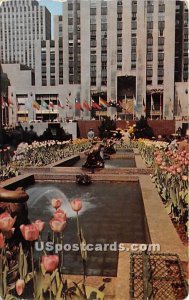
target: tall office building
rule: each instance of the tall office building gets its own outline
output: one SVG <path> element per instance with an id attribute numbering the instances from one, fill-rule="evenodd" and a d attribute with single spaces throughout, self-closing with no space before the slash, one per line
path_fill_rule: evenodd
<path id="1" fill-rule="evenodd" d="M 187 15 L 188 9 L 186 1 L 155 0 L 126 0 L 102 1 L 69 0 L 63 3 L 63 84 L 81 84 L 81 99 L 90 99 L 91 92 L 93 93 L 103 92 L 107 93 L 107 100 L 118 100 L 125 97 L 135 97 L 137 100 L 137 112 L 140 116 L 145 108 L 149 116 L 153 104 L 153 114 L 157 117 L 161 117 L 172 118 L 174 111 L 175 87 L 175 76 L 181 81 L 188 81 L 188 71 L 186 67 L 188 60 L 188 20 Z M 178 51 L 181 59 L 181 67 L 175 56 Z M 182 53 L 180 53 L 179 46 L 182 41 Z M 182 21 L 180 24 L 178 13 Z M 180 35 L 177 34 L 180 29 Z"/>
<path id="2" fill-rule="evenodd" d="M 40 6 L 36 0 L 7 0 L 3 1 L 0 7 L 0 58 L 2 63 L 21 63 L 25 65 L 29 66 L 33 68 L 35 65 L 34 40 L 45 40 L 51 38 L 51 14 L 45 6 Z"/>
<path id="3" fill-rule="evenodd" d="M 66 109 L 57 108 L 57 113 L 63 117 L 74 115 L 74 101 L 78 100 L 82 103 L 85 99 L 91 105 L 91 97 L 97 101 L 100 95 L 104 100 L 121 101 L 126 98 L 136 100 L 136 105 L 133 112 L 136 116 L 146 115 L 154 119 L 173 119 L 173 116 L 183 117 L 187 115 L 188 107 L 188 1 L 168 0 L 86 0 L 69 0 L 63 3 L 63 15 L 54 17 L 54 41 L 47 39 L 43 41 L 39 40 L 35 42 L 35 86 L 23 88 L 19 87 L 19 94 L 13 81 L 10 91 L 16 100 L 23 94 L 26 100 L 32 98 L 41 103 L 41 99 L 54 102 L 55 106 L 59 99 Z M 116 112 L 116 107 L 107 109 L 107 114 L 113 117 Z M 90 113 L 86 108 L 81 116 L 86 119 L 90 117 Z M 72 109 L 68 108 L 67 101 L 71 103 Z M 43 108 L 36 115 L 43 114 Z"/>

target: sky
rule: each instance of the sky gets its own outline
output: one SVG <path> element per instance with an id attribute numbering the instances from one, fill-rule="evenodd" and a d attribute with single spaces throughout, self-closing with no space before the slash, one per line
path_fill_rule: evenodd
<path id="1" fill-rule="evenodd" d="M 38 0 L 39 4 L 42 5 L 46 6 L 50 12 L 51 14 L 51 29 L 52 35 L 51 37 L 53 40 L 54 36 L 54 27 L 53 16 L 56 15 L 62 15 L 62 3 L 58 1 L 52 0 Z"/>
<path id="2" fill-rule="evenodd" d="M 58 15 L 62 14 L 62 3 L 58 1 L 48 0 L 38 0 L 38 1 L 40 5 L 44 5 L 48 8 L 52 15 Z"/>

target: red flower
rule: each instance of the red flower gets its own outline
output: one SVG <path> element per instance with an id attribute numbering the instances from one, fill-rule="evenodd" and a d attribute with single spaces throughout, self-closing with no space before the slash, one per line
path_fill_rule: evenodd
<path id="1" fill-rule="evenodd" d="M 30 241 L 34 241 L 38 239 L 39 235 L 39 230 L 35 224 L 33 223 L 34 224 L 26 225 L 22 225 L 21 224 L 20 229 L 25 240 Z"/>
<path id="2" fill-rule="evenodd" d="M 1 249 L 4 248 L 5 244 L 4 239 L 4 237 L 2 233 L 0 233 L 0 247 Z"/>
<path id="3" fill-rule="evenodd" d="M 47 272 L 53 272 L 58 266 L 59 261 L 59 257 L 56 255 L 46 255 L 42 256 L 42 264 L 44 268 Z"/>
<path id="4" fill-rule="evenodd" d="M 62 232 L 64 229 L 66 225 L 66 221 L 63 220 L 58 218 L 55 219 L 54 217 L 49 223 L 52 230 L 52 231 L 57 232 Z"/>
<path id="5" fill-rule="evenodd" d="M 53 216 L 55 220 L 56 219 L 61 219 L 62 221 L 66 221 L 67 220 L 67 216 L 65 212 L 63 210 L 59 209 L 57 209 Z"/>
<path id="6" fill-rule="evenodd" d="M 71 204 L 72 210 L 77 212 L 81 210 L 82 206 L 82 201 L 79 199 L 74 199 L 76 200 L 72 200 L 70 204 Z"/>
<path id="7" fill-rule="evenodd" d="M 51 202 L 52 207 L 56 209 L 58 209 L 62 204 L 62 200 L 60 199 L 52 199 Z"/>
<path id="8" fill-rule="evenodd" d="M 36 220 L 34 223 L 38 229 L 40 233 L 44 228 L 45 224 L 46 223 L 40 220 Z"/>
<path id="9" fill-rule="evenodd" d="M 7 212 L 3 213 L 0 216 L 0 230 L 3 231 L 10 231 L 12 228 L 16 220 L 16 217 L 12 218 L 10 214 Z"/>

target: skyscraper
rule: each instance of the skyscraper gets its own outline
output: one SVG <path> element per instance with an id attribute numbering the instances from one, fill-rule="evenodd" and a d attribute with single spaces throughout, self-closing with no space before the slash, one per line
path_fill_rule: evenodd
<path id="1" fill-rule="evenodd" d="M 39 5 L 39 3 L 35 0 L 7 0 L 3 1 L 0 7 L 0 58 L 2 63 L 21 63 L 28 66 L 33 68 L 35 65 L 34 40 L 45 40 L 51 38 L 51 15 L 47 8 Z"/>
<path id="2" fill-rule="evenodd" d="M 165 115 L 168 118 L 172 118 L 173 110 L 170 106 L 170 102 L 174 107 L 175 61 L 175 51 L 179 52 L 176 42 L 179 37 L 174 33 L 180 28 L 181 36 L 185 30 L 185 39 L 182 43 L 183 50 L 180 55 L 184 57 L 181 61 L 186 62 L 188 36 L 186 32 L 188 28 L 188 21 L 186 17 L 188 7 L 185 1 L 155 0 L 143 0 L 139 1 L 133 0 L 98 1 L 94 0 L 89 1 L 79 0 L 69 0 L 63 3 L 63 82 L 66 84 L 81 84 L 81 97 L 84 99 L 90 99 L 90 92 L 96 92 L 105 91 L 107 94 L 107 100 L 111 99 L 116 100 L 132 94 L 137 100 L 138 110 L 141 114 L 144 103 L 149 114 L 152 96 L 157 113 L 157 117 Z M 178 5 L 183 2 L 182 7 L 183 23 L 178 24 Z M 182 69 L 181 81 L 188 81 L 188 70 Z"/>

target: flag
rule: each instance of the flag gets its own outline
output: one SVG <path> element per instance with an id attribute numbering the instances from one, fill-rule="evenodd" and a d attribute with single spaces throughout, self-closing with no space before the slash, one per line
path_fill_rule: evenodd
<path id="1" fill-rule="evenodd" d="M 64 109 L 64 105 L 62 104 L 60 100 L 58 100 L 58 107 L 62 108 L 63 109 Z"/>
<path id="2" fill-rule="evenodd" d="M 70 102 L 68 98 L 66 98 L 66 107 L 69 107 L 67 108 L 72 109 L 72 104 L 71 106 Z"/>
<path id="3" fill-rule="evenodd" d="M 3 110 L 5 107 L 5 102 L 3 97 L 1 97 L 1 104 Z"/>
<path id="4" fill-rule="evenodd" d="M 34 108 L 38 110 L 40 110 L 40 105 L 34 100 L 32 104 L 33 108 Z"/>
<path id="5" fill-rule="evenodd" d="M 9 96 L 8 98 L 8 105 L 14 105 L 14 104 L 11 98 Z"/>
<path id="6" fill-rule="evenodd" d="M 101 108 L 92 98 L 92 106 L 94 109 L 101 110 Z"/>
<path id="7" fill-rule="evenodd" d="M 122 103 L 123 102 L 119 100 L 119 105 L 122 109 L 123 108 Z"/>
<path id="8" fill-rule="evenodd" d="M 138 110 L 137 106 L 137 102 L 135 98 L 136 97 L 133 97 L 134 105 L 134 110 L 137 111 Z"/>
<path id="9" fill-rule="evenodd" d="M 83 111 L 83 109 L 81 104 L 76 98 L 75 100 L 75 108 L 76 110 L 80 110 Z"/>
<path id="10" fill-rule="evenodd" d="M 155 110 L 154 102 L 153 98 L 153 94 L 151 92 L 151 111 Z"/>
<path id="11" fill-rule="evenodd" d="M 143 113 L 147 112 L 146 111 L 146 107 L 145 102 L 143 97 Z"/>
<path id="12" fill-rule="evenodd" d="M 126 113 L 133 114 L 133 103 L 134 105 L 133 99 L 129 99 L 131 100 L 127 99 L 123 102 L 125 102 L 124 105 L 125 106 L 122 106 L 126 112 Z"/>
<path id="13" fill-rule="evenodd" d="M 45 109 L 48 109 L 48 105 L 43 99 L 41 102 L 41 107 Z"/>
<path id="14" fill-rule="evenodd" d="M 178 111 L 179 115 L 181 114 L 182 110 L 180 99 L 179 98 L 178 109 L 179 107 Z"/>
<path id="15" fill-rule="evenodd" d="M 173 114 L 173 106 L 171 98 L 170 97 L 169 106 L 169 112 Z"/>
<path id="16" fill-rule="evenodd" d="M 54 106 L 53 102 L 50 101 L 48 107 L 50 108 L 54 108 Z"/>
<path id="17" fill-rule="evenodd" d="M 99 96 L 99 105 L 100 105 L 105 108 L 107 108 L 107 106 L 108 106 L 106 101 Z"/>
<path id="18" fill-rule="evenodd" d="M 68 98 L 66 98 L 66 106 L 68 107 L 70 104 L 70 102 Z"/>
<path id="19" fill-rule="evenodd" d="M 90 111 L 91 109 L 90 105 L 88 104 L 86 100 L 84 100 L 83 105 L 83 106 L 86 110 Z"/>

